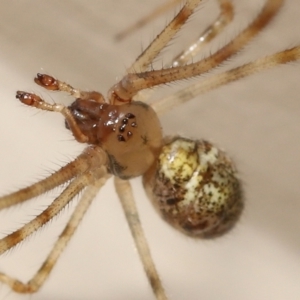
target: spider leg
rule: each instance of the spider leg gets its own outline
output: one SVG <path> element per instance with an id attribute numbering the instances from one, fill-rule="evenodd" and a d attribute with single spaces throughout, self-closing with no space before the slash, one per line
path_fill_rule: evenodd
<path id="1" fill-rule="evenodd" d="M 147 15 L 136 21 L 135 23 L 121 31 L 115 37 L 117 41 L 121 41 L 133 32 L 143 27 L 159 16 L 165 13 L 172 8 L 181 2 L 181 0 L 169 0 L 168 2 L 164 3 L 152 11 Z"/>
<path id="2" fill-rule="evenodd" d="M 226 26 L 233 20 L 234 12 L 233 4 L 231 0 L 217 0 L 220 7 L 220 13 L 214 22 L 210 25 L 202 32 L 194 43 L 190 45 L 183 51 L 176 56 L 172 61 L 171 66 L 175 67 L 185 65 L 189 61 L 190 61 L 200 52 L 202 48 L 223 31 Z"/>
<path id="3" fill-rule="evenodd" d="M 239 34 L 229 43 L 207 58 L 188 65 L 140 73 L 131 73 L 124 76 L 122 80 L 114 86 L 110 92 L 111 101 L 120 98 L 129 101 L 141 90 L 149 88 L 158 85 L 197 76 L 207 72 L 219 65 L 230 57 L 237 53 L 241 49 L 270 22 L 282 6 L 284 0 L 267 0 L 262 10 L 250 25 Z"/>
<path id="4" fill-rule="evenodd" d="M 160 99 L 152 104 L 151 105 L 155 111 L 159 114 L 161 114 L 168 111 L 174 107 L 187 101 L 191 99 L 200 94 L 205 93 L 218 87 L 251 75 L 281 64 L 286 64 L 293 61 L 300 60 L 300 46 L 292 48 L 265 57 L 230 70 L 213 76 L 191 85 L 171 95 L 164 98 Z"/>
<path id="5" fill-rule="evenodd" d="M 87 171 L 91 166 L 96 164 L 101 165 L 106 163 L 106 154 L 94 150 L 94 147 L 88 147 L 74 160 L 54 173 L 48 177 L 28 187 L 22 189 L 11 194 L 0 197 L 0 210 L 24 202 L 44 193 L 58 186 Z"/>
<path id="6" fill-rule="evenodd" d="M 62 210 L 71 200 L 77 194 L 83 189 L 88 186 L 93 182 L 93 177 L 94 173 L 97 174 L 97 168 L 102 168 L 98 166 L 104 165 L 104 160 L 99 160 L 96 165 L 88 169 L 83 173 L 76 177 L 58 197 L 39 215 L 20 229 L 8 235 L 0 240 L 0 255 L 16 245 L 27 237 L 39 228 L 45 224 Z"/>
<path id="7" fill-rule="evenodd" d="M 202 32 L 198 38 L 196 43 L 187 48 L 188 50 L 184 51 L 176 57 L 176 60 L 185 60 L 184 56 L 190 60 L 190 55 L 194 56 L 194 47 L 198 47 L 201 48 L 200 45 L 206 44 L 218 34 L 228 23 L 232 21 L 233 17 L 233 6 L 231 0 L 218 0 L 221 12 L 213 24 L 208 27 Z M 120 32 L 116 35 L 116 39 L 119 41 L 123 39 L 134 31 L 143 27 L 149 23 L 160 15 L 164 13 L 181 2 L 181 0 L 171 0 L 161 5 L 147 15 L 140 19 L 130 26 L 126 28 Z M 190 51 L 191 47 L 193 47 L 193 51 Z"/>
<path id="8" fill-rule="evenodd" d="M 160 52 L 169 42 L 185 23 L 190 16 L 191 16 L 202 0 L 187 0 L 180 11 L 166 27 L 162 31 L 150 44 L 141 54 L 127 71 L 129 73 L 134 73 L 138 71 L 141 72 L 146 70 L 149 65 Z"/>
<path id="9" fill-rule="evenodd" d="M 107 175 L 105 168 L 103 166 L 101 177 L 94 182 L 93 184 L 88 186 L 79 202 L 68 223 L 60 235 L 44 263 L 33 277 L 28 283 L 24 283 L 3 273 L 0 273 L 0 280 L 10 286 L 15 292 L 22 293 L 34 293 L 43 285 L 57 261 L 60 255 L 73 235 L 88 208 L 101 187 L 103 186 L 110 175 Z M 86 181 L 84 184 L 90 182 L 89 176 L 92 176 L 87 174 L 74 180 L 64 192 L 68 190 L 68 196 L 66 193 L 57 198 L 58 201 L 63 201 L 63 197 L 68 202 L 84 187 L 83 182 Z M 49 214 L 46 209 L 38 218 L 43 218 L 48 221 L 54 216 Z M 30 223 L 24 226 L 18 234 L 22 236 L 24 231 L 30 226 Z M 43 223 L 39 223 L 37 229 L 44 225 Z"/>
<path id="10" fill-rule="evenodd" d="M 127 69 L 127 73 L 120 82 L 111 87 L 108 92 L 108 99 L 111 104 L 120 104 L 132 101 L 133 97 L 143 88 L 133 91 L 131 87 L 124 87 L 123 81 L 126 81 L 125 85 L 132 84 L 130 76 L 132 74 L 145 71 L 151 63 L 155 58 L 181 28 L 185 23 L 190 16 L 191 16 L 202 0 L 187 0 L 180 11 L 173 19 L 150 44 L 139 56 L 133 64 Z M 136 80 L 137 78 L 132 79 Z"/>
<path id="11" fill-rule="evenodd" d="M 170 64 L 165 65 L 165 68 L 176 67 L 184 65 L 193 59 L 203 48 L 206 45 L 224 30 L 227 25 L 232 21 L 234 14 L 234 9 L 231 0 L 218 0 L 220 8 L 220 12 L 218 16 L 215 21 L 204 30 L 199 36 L 196 41 L 191 44 L 187 47 L 181 52 L 173 58 Z M 141 90 L 134 96 L 134 100 L 137 100 L 147 102 L 147 98 L 148 100 L 152 91 L 153 90 Z"/>
<path id="12" fill-rule="evenodd" d="M 116 190 L 124 210 L 127 221 L 136 246 L 141 260 L 146 274 L 153 291 L 156 296 L 158 300 L 166 300 L 168 299 L 165 292 L 157 271 L 151 255 L 149 247 L 143 230 L 141 224 L 135 203 L 133 195 L 131 186 L 129 181 L 123 180 L 115 176 L 115 184 Z"/>
<path id="13" fill-rule="evenodd" d="M 75 179 L 63 192 L 59 197 L 55 199 L 51 205 L 37 217 L 17 231 L 6 237 L 0 241 L 0 252 L 3 253 L 15 245 L 23 240 L 34 231 L 37 230 L 50 220 L 60 211 L 83 189 L 87 187 L 68 222 L 52 249 L 48 256 L 38 271 L 28 283 L 24 283 L 3 273 L 0 273 L 0 280 L 10 286 L 15 291 L 21 293 L 34 293 L 40 288 L 49 275 L 60 255 L 73 235 L 83 217 L 91 203 L 101 187 L 105 184 L 106 180 L 111 176 L 107 172 L 106 168 L 103 166 L 100 168 L 94 169 L 90 172 L 87 172 Z"/>

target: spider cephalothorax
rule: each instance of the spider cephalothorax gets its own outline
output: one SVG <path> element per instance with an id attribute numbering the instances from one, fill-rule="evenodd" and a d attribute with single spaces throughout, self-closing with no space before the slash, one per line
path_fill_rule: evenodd
<path id="1" fill-rule="evenodd" d="M 109 168 L 112 173 L 120 178 L 127 179 L 144 174 L 154 162 L 162 147 L 162 129 L 158 117 L 152 108 L 148 105 L 142 102 L 135 101 L 121 105 L 113 105 L 105 103 L 101 103 L 91 100 L 76 99 L 69 108 L 81 131 L 88 139 L 87 143 L 98 145 L 105 150 L 109 158 Z"/>

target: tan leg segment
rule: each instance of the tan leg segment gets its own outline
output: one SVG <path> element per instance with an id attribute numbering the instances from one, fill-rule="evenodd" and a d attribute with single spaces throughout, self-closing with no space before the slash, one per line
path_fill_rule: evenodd
<path id="1" fill-rule="evenodd" d="M 232 21 L 234 13 L 232 2 L 229 0 L 218 0 L 220 7 L 220 13 L 216 20 L 201 33 L 198 38 L 194 43 L 190 45 L 183 51 L 173 58 L 171 63 L 164 66 L 165 68 L 182 66 L 186 64 L 194 58 L 202 49 L 206 45 L 219 34 L 223 31 L 228 24 Z M 135 100 L 147 102 L 147 101 L 154 90 L 147 89 L 149 90 L 144 90 L 140 91 L 135 95 L 133 99 Z"/>
<path id="2" fill-rule="evenodd" d="M 133 32 L 148 24 L 152 21 L 172 8 L 181 2 L 183 1 L 181 0 L 169 0 L 168 2 L 164 3 L 139 20 L 137 21 L 132 25 L 119 32 L 116 36 L 116 40 L 120 41 L 125 38 Z"/>
<path id="3" fill-rule="evenodd" d="M 45 261 L 33 278 L 28 283 L 24 283 L 3 273 L 0 273 L 0 280 L 10 286 L 15 291 L 21 293 L 34 293 L 40 288 L 49 275 L 60 255 L 73 235 L 88 208 L 101 187 L 103 186 L 110 175 L 107 175 L 106 170 L 103 166 L 97 172 L 98 179 L 95 182 L 95 174 L 87 173 L 74 180 L 58 198 L 38 217 L 18 231 L 12 234 L 14 238 L 8 235 L 8 239 L 4 239 L 0 241 L 0 247 L 3 251 L 3 245 L 1 248 L 1 243 L 5 245 L 6 250 L 12 247 L 12 244 L 15 244 L 14 239 L 18 239 L 19 236 L 21 241 L 29 234 L 31 234 L 33 230 L 37 230 L 53 217 L 58 212 L 77 194 L 87 185 L 92 183 L 92 185 L 88 186 L 65 228 L 59 237 L 53 248 Z"/>
<path id="4" fill-rule="evenodd" d="M 186 2 L 180 11 L 174 18 L 163 30 L 141 54 L 134 63 L 127 71 L 129 73 L 143 72 L 147 69 L 149 65 L 160 52 L 169 42 L 174 36 L 178 32 L 195 10 L 202 0 L 187 0 Z"/>
<path id="5" fill-rule="evenodd" d="M 116 177 L 115 178 L 115 184 L 118 195 L 123 207 L 128 224 L 130 229 L 136 246 L 145 271 L 153 291 L 156 296 L 158 300 L 168 300 L 166 295 L 157 271 L 151 255 L 149 247 L 141 225 L 134 199 L 131 187 L 129 181 L 122 180 Z"/>
<path id="6" fill-rule="evenodd" d="M 28 223 L 18 230 L 8 235 L 0 240 L 0 255 L 15 246 L 44 225 L 61 211 L 73 198 L 76 195 L 89 184 L 89 178 L 84 174 L 77 178 L 72 181 L 68 186 L 62 193 L 62 194 L 55 199 L 44 211 Z"/>
<path id="7" fill-rule="evenodd" d="M 113 91 L 110 92 L 114 97 L 123 99 L 124 100 L 131 99 L 135 94 L 141 90 L 153 87 L 154 86 L 179 80 L 186 79 L 202 74 L 214 68 L 236 53 L 242 48 L 273 19 L 283 3 L 283 0 L 268 0 L 260 13 L 252 23 L 233 40 L 214 54 L 207 58 L 198 62 L 194 63 L 188 65 L 141 73 L 134 74 L 134 73 L 127 74 L 122 80 L 113 87 Z"/>
<path id="8" fill-rule="evenodd" d="M 28 187 L 22 189 L 18 191 L 11 194 L 0 197 L 0 210 L 23 202 L 33 198 L 46 192 L 62 184 L 83 173 L 89 169 L 92 163 L 95 163 L 93 158 L 92 160 L 93 152 L 92 147 L 88 147 L 87 149 L 73 161 L 69 163 L 65 166 L 48 177 Z M 101 160 L 99 162 L 105 163 L 104 153 L 96 156 Z"/>
<path id="9" fill-rule="evenodd" d="M 190 45 L 183 51 L 176 56 L 172 61 L 171 66 L 176 67 L 184 65 L 193 59 L 202 49 L 202 48 L 223 31 L 226 26 L 232 21 L 234 14 L 233 4 L 231 0 L 218 0 L 220 8 L 220 13 L 216 20 L 201 33 L 198 38 L 194 43 Z"/>
<path id="10" fill-rule="evenodd" d="M 215 75 L 211 77 L 196 83 L 175 93 L 170 96 L 166 97 L 155 102 L 151 105 L 158 114 L 162 114 L 168 111 L 178 105 L 190 100 L 196 96 L 204 93 L 214 89 L 218 87 L 251 75 L 281 64 L 284 64 L 298 60 L 300 60 L 300 46 L 298 46 L 257 60 L 244 65 L 225 72 L 220 74 Z"/>

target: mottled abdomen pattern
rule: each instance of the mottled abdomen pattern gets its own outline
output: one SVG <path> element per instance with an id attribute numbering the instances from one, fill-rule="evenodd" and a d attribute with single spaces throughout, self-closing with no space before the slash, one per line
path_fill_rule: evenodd
<path id="1" fill-rule="evenodd" d="M 205 238 L 211 238 L 219 236 L 225 233 L 233 227 L 239 218 L 243 208 L 243 202 L 241 186 L 240 182 L 237 177 L 236 171 L 233 163 L 224 152 L 209 142 L 203 140 L 195 141 L 179 137 L 168 138 L 158 159 L 156 167 L 149 171 L 144 177 L 144 185 L 149 196 L 156 208 L 165 220 L 175 227 L 189 236 Z"/>

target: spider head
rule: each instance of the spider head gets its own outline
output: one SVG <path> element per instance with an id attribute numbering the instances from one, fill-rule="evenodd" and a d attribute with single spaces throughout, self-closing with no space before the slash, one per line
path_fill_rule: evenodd
<path id="1" fill-rule="evenodd" d="M 141 102 L 133 102 L 120 105 L 112 105 L 105 103 L 100 103 L 94 100 L 84 100 L 79 98 L 72 103 L 69 108 L 77 123 L 82 132 L 88 137 L 88 143 L 100 146 L 101 148 L 105 150 L 109 158 L 109 163 L 108 167 L 111 173 L 124 179 L 142 175 L 152 166 L 159 154 L 162 146 L 162 132 L 160 123 L 154 110 L 146 104 Z"/>

